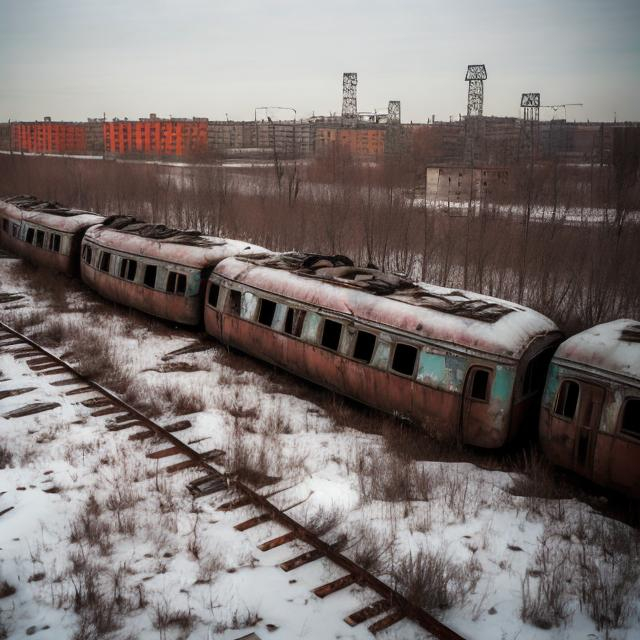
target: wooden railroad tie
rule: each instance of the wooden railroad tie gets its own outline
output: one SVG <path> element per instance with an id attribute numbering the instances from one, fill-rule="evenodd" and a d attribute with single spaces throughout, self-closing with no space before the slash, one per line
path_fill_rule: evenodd
<path id="1" fill-rule="evenodd" d="M 233 528 L 239 531 L 244 531 L 269 521 L 272 519 L 272 515 L 268 513 L 264 513 L 245 521 L 238 524 Z"/>
<path id="2" fill-rule="evenodd" d="M 294 532 L 289 532 L 282 535 L 262 543 L 257 546 L 262 551 L 267 551 L 280 546 L 288 543 L 294 540 L 298 537 Z"/>
<path id="3" fill-rule="evenodd" d="M 388 599 L 381 599 L 347 616 L 344 620 L 349 626 L 355 626 L 372 618 L 386 611 L 392 607 L 392 605 Z"/>
<path id="4" fill-rule="evenodd" d="M 404 613 L 399 610 L 395 610 L 379 620 L 375 622 L 368 627 L 368 630 L 374 635 L 384 630 L 385 630 L 405 617 Z"/>
<path id="5" fill-rule="evenodd" d="M 321 598 L 326 597 L 357 582 L 356 577 L 352 574 L 348 574 L 331 582 L 320 586 L 312 590 L 315 595 Z"/>
<path id="6" fill-rule="evenodd" d="M 0 400 L 10 397 L 23 394 L 32 391 L 36 389 L 35 387 L 26 387 L 22 388 L 19 388 L 7 390 L 0 391 Z"/>
<path id="7" fill-rule="evenodd" d="M 60 404 L 56 402 L 50 403 L 45 403 L 39 402 L 37 403 L 33 403 L 13 410 L 3 415 L 4 418 L 10 419 L 23 417 L 51 410 L 60 407 Z"/>
<path id="8" fill-rule="evenodd" d="M 326 556 L 323 552 L 317 549 L 311 549 L 311 550 L 284 562 L 279 565 L 285 572 L 287 572 Z"/>

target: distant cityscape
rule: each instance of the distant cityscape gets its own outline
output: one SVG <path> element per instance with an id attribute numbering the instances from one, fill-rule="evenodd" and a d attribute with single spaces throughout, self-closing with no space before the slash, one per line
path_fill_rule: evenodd
<path id="1" fill-rule="evenodd" d="M 194 161 L 239 157 L 272 157 L 302 158 L 325 155 L 339 150 L 361 160 L 381 161 L 391 156 L 411 154 L 430 164 L 505 166 L 531 155 L 532 149 L 538 159 L 553 157 L 564 162 L 606 164 L 612 160 L 615 130 L 637 127 L 639 123 L 595 122 L 569 122 L 566 118 L 567 108 L 581 105 L 542 105 L 539 93 L 521 94 L 521 117 L 487 116 L 483 114 L 484 80 L 487 76 L 484 65 L 469 65 L 466 78 L 469 85 L 467 114 L 454 121 L 437 121 L 434 115 L 425 123 L 402 123 L 400 101 L 390 100 L 387 113 L 358 112 L 357 107 L 357 73 L 343 74 L 343 99 L 341 115 L 318 116 L 302 119 L 291 118 L 287 120 L 276 120 L 267 116 L 269 108 L 256 109 L 255 119 L 250 121 L 217 121 L 199 117 L 187 118 L 159 117 L 153 112 L 147 119 L 89 118 L 85 122 L 53 121 L 49 116 L 40 121 L 0 123 L 0 151 L 14 153 L 54 154 Z M 564 118 L 540 120 L 540 110 L 551 108 L 554 115 L 562 112 Z"/>

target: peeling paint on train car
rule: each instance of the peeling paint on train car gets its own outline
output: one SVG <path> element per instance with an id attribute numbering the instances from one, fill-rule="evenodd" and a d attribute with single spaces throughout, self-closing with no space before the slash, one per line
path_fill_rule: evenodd
<path id="1" fill-rule="evenodd" d="M 439 354 L 430 352 L 423 349 L 420 354 L 420 358 L 418 367 L 417 380 L 433 387 L 451 392 L 461 393 L 464 385 L 465 376 L 468 365 L 468 360 L 460 356 L 449 354 Z"/>

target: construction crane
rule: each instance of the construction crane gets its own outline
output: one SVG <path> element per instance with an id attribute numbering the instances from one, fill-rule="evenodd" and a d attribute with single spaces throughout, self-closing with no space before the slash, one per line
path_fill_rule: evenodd
<path id="1" fill-rule="evenodd" d="M 575 106 L 582 107 L 584 103 L 564 103 L 566 104 L 546 105 L 541 105 L 540 108 L 549 108 L 553 110 L 554 114 L 553 119 L 555 119 L 556 112 L 560 109 L 564 109 L 564 118 L 566 122 L 566 108 L 570 106 Z"/>

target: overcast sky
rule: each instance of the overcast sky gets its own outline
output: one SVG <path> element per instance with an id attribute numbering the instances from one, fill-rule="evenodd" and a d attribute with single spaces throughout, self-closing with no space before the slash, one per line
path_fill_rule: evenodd
<path id="1" fill-rule="evenodd" d="M 389 99 L 402 100 L 402 121 L 424 121 L 434 113 L 439 121 L 466 112 L 466 65 L 484 62 L 489 76 L 485 84 L 485 114 L 517 116 L 522 91 L 541 91 L 543 104 L 584 102 L 584 107 L 568 107 L 568 119 L 640 119 L 640 0 L 458 0 L 454 2 L 425 0 L 297 0 L 0 0 L 0 119 L 84 119 L 89 116 L 138 117 L 153 112 L 166 116 L 205 116 L 216 119 L 252 119 L 256 107 L 272 105 L 296 108 L 298 118 L 341 111 L 342 71 L 357 71 L 359 111 L 385 110 Z"/>

